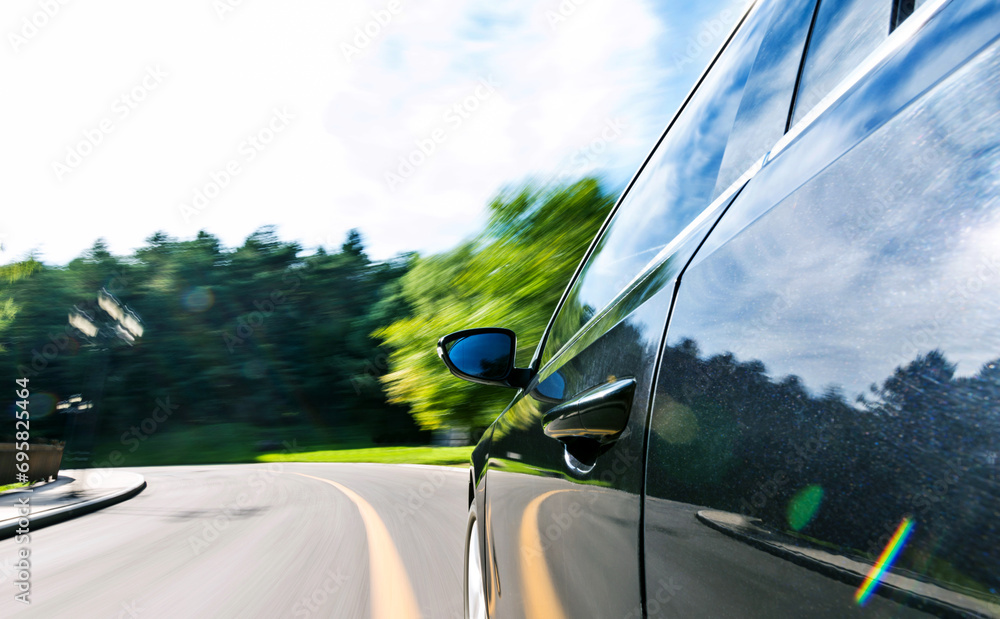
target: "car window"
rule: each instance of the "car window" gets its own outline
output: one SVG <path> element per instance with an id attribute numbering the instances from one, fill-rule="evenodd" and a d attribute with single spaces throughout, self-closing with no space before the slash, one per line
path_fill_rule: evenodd
<path id="1" fill-rule="evenodd" d="M 735 181 L 756 161 L 762 157 L 783 134 L 787 127 L 790 108 L 806 39 L 816 6 L 816 0 L 794 0 L 773 11 L 772 22 L 765 35 L 750 73 L 725 153 L 714 192 L 716 196 Z"/>
<path id="2" fill-rule="evenodd" d="M 893 4 L 892 29 L 894 29 L 909 17 L 917 9 L 926 4 L 926 0 L 896 0 Z"/>
<path id="3" fill-rule="evenodd" d="M 593 317 L 608 305 L 658 254 L 667 244 L 702 212 L 729 184 L 719 185 L 725 163 L 727 177 L 737 178 L 744 170 L 732 172 L 759 157 L 784 130 L 807 27 L 773 1 L 766 0 L 753 9 L 670 127 L 628 192 L 573 285 L 554 322 L 543 351 L 542 362 L 546 363 Z M 779 27 L 785 37 L 800 36 L 799 45 L 768 35 L 768 58 L 754 65 L 766 33 Z M 736 126 L 740 127 L 736 149 L 731 155 L 726 151 Z M 752 126 L 754 119 L 772 123 L 774 127 L 758 132 Z M 753 100 L 743 105 L 745 91 L 753 93 Z M 755 83 L 770 79 L 773 89 Z M 797 0 L 796 4 L 808 4 L 815 1 Z M 752 74 L 755 82 L 747 85 Z"/>
<path id="4" fill-rule="evenodd" d="M 553 325 L 543 355 L 543 362 L 547 362 L 583 325 L 601 309 L 675 236 L 708 204 L 715 185 L 725 147 L 755 53 L 763 33 L 760 27 L 744 27 L 736 35 L 708 73 L 681 113 L 672 123 L 663 139 L 628 192 L 574 284 Z"/>
<path id="5" fill-rule="evenodd" d="M 826 95 L 855 68 L 888 36 L 892 20 L 893 2 L 889 0 L 821 0 L 816 15 L 803 65 L 793 116 L 793 124 L 803 117 Z"/>

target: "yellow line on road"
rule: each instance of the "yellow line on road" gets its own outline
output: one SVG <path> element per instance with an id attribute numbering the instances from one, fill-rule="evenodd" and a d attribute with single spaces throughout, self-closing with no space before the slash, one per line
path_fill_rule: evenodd
<path id="1" fill-rule="evenodd" d="M 546 560 L 546 555 L 541 538 L 538 516 L 541 503 L 551 495 L 571 490 L 553 490 L 538 496 L 530 502 L 523 512 L 519 536 L 521 552 L 521 577 L 525 616 L 529 619 L 564 619 L 566 616 L 556 592 Z"/>
<path id="2" fill-rule="evenodd" d="M 400 556 L 385 525 L 373 507 L 358 494 L 341 484 L 330 480 L 301 473 L 296 474 L 330 484 L 342 492 L 357 506 L 364 523 L 367 537 L 369 553 L 369 567 L 372 619 L 419 619 L 420 614 L 412 588 Z"/>

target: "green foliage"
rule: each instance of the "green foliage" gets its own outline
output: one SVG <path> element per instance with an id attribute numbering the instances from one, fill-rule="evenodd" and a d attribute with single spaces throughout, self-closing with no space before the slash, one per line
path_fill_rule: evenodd
<path id="1" fill-rule="evenodd" d="M 258 456 L 257 460 L 263 462 L 359 462 L 398 464 L 402 463 L 432 465 L 459 465 L 467 467 L 473 447 L 425 447 L 383 447 L 356 449 L 328 450 L 291 453 L 269 454 Z"/>
<path id="2" fill-rule="evenodd" d="M 242 246 L 229 250 L 207 232 L 185 242 L 157 232 L 130 257 L 115 257 L 101 240 L 63 268 L 31 261 L 5 266 L 0 271 L 0 382 L 12 385 L 15 378 L 30 378 L 32 438 L 93 439 L 111 450 L 152 454 L 151 443 L 165 444 L 188 429 L 211 440 L 236 441 L 241 454 L 249 443 L 288 432 L 326 444 L 335 443 L 345 427 L 364 428 L 363 442 L 415 442 L 425 439 L 403 407 L 388 404 L 377 378 L 386 368 L 378 342 L 368 334 L 406 313 L 395 284 L 408 267 L 408 258 L 374 263 L 365 254 L 360 233 L 351 230 L 341 252 L 302 256 L 299 245 L 281 241 L 269 226 L 250 234 Z M 141 319 L 142 334 L 130 342 L 116 330 L 114 318 L 97 301 L 106 292 Z M 75 394 L 94 404 L 93 431 L 86 417 L 56 413 L 55 403 Z M 101 330 L 89 336 L 68 324 L 69 314 L 85 315 Z M 212 434 L 234 424 L 263 429 L 260 433 Z M 11 410 L 13 389 L 0 395 L 0 410 Z M 157 413 L 158 402 L 168 402 L 176 408 Z"/>
<path id="3" fill-rule="evenodd" d="M 0 293 L 0 353 L 5 352 L 2 340 L 3 333 L 13 322 L 19 308 L 14 302 L 13 298 L 9 296 L 9 286 L 15 282 L 30 276 L 42 268 L 42 264 L 29 257 L 29 259 L 0 267 L 0 282 L 4 282 L 8 285 Z"/>
<path id="4" fill-rule="evenodd" d="M 47 266 L 32 259 L 0 267 L 0 384 L 29 377 L 32 439 L 68 439 L 68 451 L 99 444 L 91 457 L 103 460 L 116 450 L 129 462 L 244 461 L 278 437 L 292 437 L 305 446 L 426 443 L 429 429 L 445 427 L 478 428 L 489 422 L 511 396 L 509 391 L 466 383 L 450 376 L 433 352 L 438 336 L 464 327 L 506 325 L 519 335 L 519 364 L 526 365 L 569 278 L 614 201 L 594 179 L 566 186 L 517 188 L 502 192 L 488 206 L 489 220 L 484 232 L 446 253 L 424 257 L 409 253 L 381 263 L 369 259 L 360 232 L 351 230 L 339 251 L 304 255 L 299 244 L 282 241 L 271 226 L 257 230 L 239 247 L 227 248 L 206 231 L 182 241 L 158 231 L 130 256 L 114 256 L 102 239 L 66 266 Z M 78 393 L 94 413 L 67 414 L 55 405 Z M 0 394 L 0 410 L 13 410 L 13 389 Z M 121 315 L 136 317 L 137 333 L 122 330 Z M 123 308 L 117 319 L 107 299 Z M 11 438 L 12 423 L 0 438 Z"/>
<path id="5" fill-rule="evenodd" d="M 14 282 L 29 276 L 33 273 L 41 268 L 41 263 L 37 262 L 32 257 L 24 261 L 14 263 L 0 267 L 0 279 L 5 280 L 7 284 L 13 284 Z"/>
<path id="6" fill-rule="evenodd" d="M 489 220 L 484 233 L 446 253 L 414 259 L 412 268 L 400 281 L 399 294 L 412 313 L 375 333 L 391 351 L 388 374 L 381 378 L 392 401 L 407 404 L 421 427 L 428 429 L 447 427 L 477 428 L 486 425 L 499 413 L 512 394 L 506 390 L 465 382 L 451 376 L 435 354 L 436 339 L 450 332 L 470 327 L 503 326 L 514 330 L 518 337 L 518 363 L 527 364 L 569 279 L 614 202 L 614 197 L 606 192 L 595 179 L 584 179 L 572 185 L 542 188 L 529 186 L 502 192 L 489 206 Z"/>

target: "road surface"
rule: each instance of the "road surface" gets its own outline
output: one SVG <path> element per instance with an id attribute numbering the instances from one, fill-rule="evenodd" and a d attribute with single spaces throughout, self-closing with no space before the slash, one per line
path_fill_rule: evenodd
<path id="1" fill-rule="evenodd" d="M 27 545 L 12 539 L 0 541 L 0 617 L 142 618 L 315 617 L 372 618 L 395 617 L 461 618 L 463 557 L 468 473 L 459 468 L 366 464 L 283 464 L 134 468 L 147 479 L 148 489 L 129 501 L 77 519 L 33 532 Z M 13 564 L 19 549 L 30 549 L 30 606 L 15 600 Z"/>

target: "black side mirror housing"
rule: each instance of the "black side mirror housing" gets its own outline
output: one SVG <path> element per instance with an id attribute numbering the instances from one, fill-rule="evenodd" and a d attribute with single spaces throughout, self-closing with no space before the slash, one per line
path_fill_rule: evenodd
<path id="1" fill-rule="evenodd" d="M 531 371 L 527 369 L 515 368 L 516 335 L 510 329 L 489 327 L 470 329 L 454 332 L 439 339 L 437 346 L 437 353 L 454 376 L 476 383 L 505 387 L 522 388 L 530 381 Z"/>

